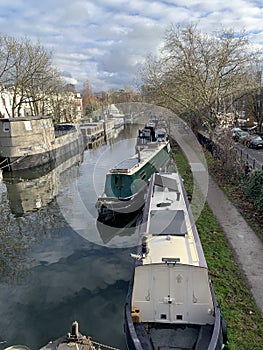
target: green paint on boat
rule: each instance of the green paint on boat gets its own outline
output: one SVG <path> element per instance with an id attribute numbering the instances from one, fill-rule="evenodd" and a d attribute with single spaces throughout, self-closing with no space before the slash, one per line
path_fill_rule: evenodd
<path id="1" fill-rule="evenodd" d="M 169 158 L 170 147 L 169 142 L 155 142 L 140 150 L 138 154 L 118 164 L 107 173 L 104 192 L 107 197 L 126 198 L 130 197 L 141 190 L 147 183 L 153 173 L 158 171 L 168 162 Z"/>

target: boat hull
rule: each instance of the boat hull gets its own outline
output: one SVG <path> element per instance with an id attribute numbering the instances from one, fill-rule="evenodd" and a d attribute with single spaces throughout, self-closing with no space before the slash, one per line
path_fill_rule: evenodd
<path id="1" fill-rule="evenodd" d="M 133 196 L 126 199 L 118 198 L 105 198 L 103 197 L 99 198 L 96 205 L 98 210 L 98 221 L 105 223 L 111 223 L 115 222 L 120 224 L 124 224 L 135 218 L 142 209 L 144 205 L 145 201 L 145 196 L 147 192 L 147 184 L 142 189 Z"/>
<path id="2" fill-rule="evenodd" d="M 71 141 L 53 148 L 45 152 L 37 153 L 33 153 L 18 157 L 5 157 L 0 158 L 0 162 L 1 166 L 4 171 L 15 171 L 19 170 L 30 169 L 45 166 L 49 167 L 49 171 L 50 170 L 59 165 L 68 159 L 84 151 L 84 147 L 83 138 L 81 134 L 76 134 L 75 138 L 71 133 L 70 137 Z"/>

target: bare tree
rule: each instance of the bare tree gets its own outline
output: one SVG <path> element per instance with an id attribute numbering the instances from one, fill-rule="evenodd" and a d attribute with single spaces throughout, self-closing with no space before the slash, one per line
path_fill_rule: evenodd
<path id="1" fill-rule="evenodd" d="M 52 54 L 45 49 L 39 42 L 34 44 L 26 37 L 20 40 L 6 36 L 0 36 L 0 90 L 2 101 L 6 108 L 6 112 L 9 117 L 16 117 L 22 115 L 22 110 L 26 107 L 31 115 L 45 114 L 50 100 L 57 92 L 63 88 L 63 82 L 58 71 L 52 65 Z M 8 109 L 8 102 L 12 106 Z"/>
<path id="2" fill-rule="evenodd" d="M 90 114 L 94 111 L 99 109 L 99 101 L 95 96 L 93 93 L 91 85 L 88 80 L 86 81 L 85 81 L 83 85 L 82 96 L 84 115 L 86 115 L 86 116 Z"/>
<path id="3" fill-rule="evenodd" d="M 93 94 L 91 85 L 89 81 L 88 80 L 83 83 L 82 97 L 83 99 L 83 106 L 84 106 L 92 99 L 94 99 L 94 94 Z"/>
<path id="4" fill-rule="evenodd" d="M 196 25 L 191 25 L 185 28 L 178 26 L 170 26 L 165 33 L 164 44 L 159 58 L 149 56 L 141 72 L 141 76 L 143 84 L 142 89 L 144 93 L 151 101 L 168 108 L 181 116 L 185 117 L 192 127 L 205 123 L 210 129 L 216 125 L 216 117 L 225 102 L 234 100 L 247 93 L 254 85 L 255 80 L 251 68 L 256 59 L 256 53 L 251 50 L 248 39 L 245 32 L 236 33 L 231 30 L 225 30 L 209 35 L 198 31 Z"/>
<path id="5" fill-rule="evenodd" d="M 259 131 L 262 131 L 263 119 L 263 96 L 262 75 L 262 71 L 258 69 L 258 83 L 255 87 L 246 97 L 247 106 L 248 106 L 250 114 L 252 115 L 254 119 L 257 123 Z"/>

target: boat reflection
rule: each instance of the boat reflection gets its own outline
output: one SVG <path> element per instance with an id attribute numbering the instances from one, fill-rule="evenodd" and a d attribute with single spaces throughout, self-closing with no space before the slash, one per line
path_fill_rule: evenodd
<path id="1" fill-rule="evenodd" d="M 11 172 L 4 173 L 4 182 L 6 186 L 11 212 L 16 216 L 22 216 L 25 214 L 33 212 L 45 207 L 58 195 L 61 182 L 60 179 L 61 175 L 68 171 L 72 170 L 73 166 L 77 170 L 79 166 L 83 161 L 83 154 L 77 154 L 52 169 L 43 167 L 34 170 L 30 169 L 21 171 Z"/>
<path id="2" fill-rule="evenodd" d="M 128 220 L 115 222 L 114 225 L 108 225 L 98 220 L 96 222 L 96 226 L 99 233 L 102 241 L 106 245 L 115 238 L 116 239 L 119 237 L 125 238 L 133 236 L 135 233 L 136 240 L 138 237 L 136 233 L 137 233 L 141 222 L 142 213 L 139 213 L 137 216 L 130 221 Z M 134 245 L 136 245 L 136 242 L 134 242 Z"/>

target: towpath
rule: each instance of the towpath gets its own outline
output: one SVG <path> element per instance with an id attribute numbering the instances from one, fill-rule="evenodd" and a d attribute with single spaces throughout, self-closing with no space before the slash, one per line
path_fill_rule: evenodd
<path id="1" fill-rule="evenodd" d="M 247 280 L 256 303 L 263 317 L 263 244 L 244 219 L 241 214 L 231 202 L 215 182 L 209 175 L 206 168 L 206 163 L 203 156 L 201 147 L 191 132 L 188 134 L 178 132 L 178 128 L 172 128 L 173 136 L 184 152 L 191 166 L 194 178 L 200 187 L 209 206 L 213 212 L 218 222 L 222 228 L 228 241 L 232 248 L 237 262 Z M 199 207 L 196 212 L 200 212 L 203 203 L 199 203 Z M 192 200 L 191 207 L 193 202 Z"/>
<path id="2" fill-rule="evenodd" d="M 214 181 L 210 176 L 209 181 L 207 200 L 209 206 L 213 212 L 218 222 L 222 228 L 229 242 L 232 247 L 239 265 L 247 279 L 256 303 L 260 310 L 263 317 L 263 244 L 244 219 L 240 213 Z"/>

